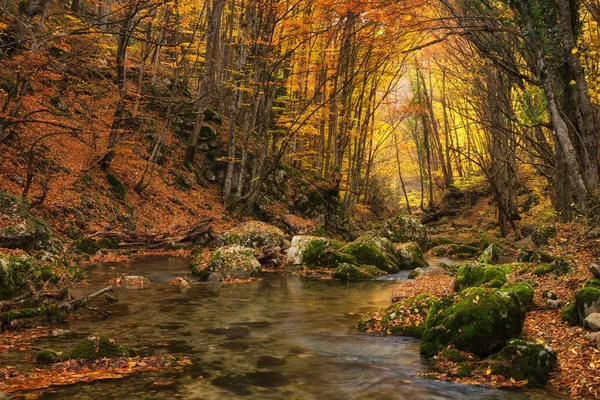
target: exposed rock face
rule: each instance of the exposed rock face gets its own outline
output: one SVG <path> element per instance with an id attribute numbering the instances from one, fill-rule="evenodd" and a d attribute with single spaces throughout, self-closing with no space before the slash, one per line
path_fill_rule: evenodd
<path id="1" fill-rule="evenodd" d="M 235 245 L 230 245 L 218 249 L 211 253 L 210 259 L 206 262 L 202 255 L 195 256 L 191 264 L 192 274 L 200 277 L 200 281 L 219 281 L 237 279 L 250 279 L 248 278 L 259 276 L 261 271 L 261 265 L 255 256 L 253 249 L 246 247 Z"/>
<path id="2" fill-rule="evenodd" d="M 600 313 L 592 313 L 586 317 L 584 321 L 584 326 L 595 332 L 600 331 Z"/>
<path id="3" fill-rule="evenodd" d="M 597 262 L 593 261 L 588 264 L 588 269 L 595 277 L 600 278 L 600 264 Z"/>

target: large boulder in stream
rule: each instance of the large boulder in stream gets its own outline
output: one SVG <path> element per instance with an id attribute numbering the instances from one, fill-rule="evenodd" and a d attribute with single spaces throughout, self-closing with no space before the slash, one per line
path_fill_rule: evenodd
<path id="1" fill-rule="evenodd" d="M 191 264 L 192 274 L 199 277 L 201 281 L 224 281 L 241 279 L 242 280 L 248 279 L 260 275 L 261 269 L 261 265 L 255 256 L 254 250 L 250 248 L 236 245 L 232 245 L 222 247 L 212 252 L 208 261 L 200 254 L 194 257 Z"/>
<path id="2" fill-rule="evenodd" d="M 487 356 L 503 348 L 509 340 L 521 334 L 526 314 L 526 310 L 517 296 L 512 292 L 486 288 L 469 288 L 459 293 L 449 295 L 433 305 L 427 316 L 423 338 L 420 348 L 421 354 L 426 357 L 433 357 L 449 345 L 454 345 L 458 350 L 470 352 L 482 356 Z"/>
<path id="3" fill-rule="evenodd" d="M 238 245 L 256 249 L 265 247 L 270 248 L 283 248 L 286 243 L 284 231 L 276 227 L 260 221 L 250 221 L 241 224 L 223 233 L 220 239 L 221 245 Z"/>
<path id="4" fill-rule="evenodd" d="M 458 269 L 457 276 L 455 280 L 454 287 L 454 291 L 460 291 L 470 287 L 485 285 L 492 288 L 500 288 L 507 282 L 506 273 L 503 267 L 484 264 L 465 264 Z"/>
<path id="5" fill-rule="evenodd" d="M 310 269 L 335 269 L 339 264 L 346 263 L 354 265 L 358 265 L 357 260 L 352 256 L 339 251 L 343 247 L 343 243 L 322 237 L 308 236 L 293 236 L 290 247 L 287 251 L 287 257 L 289 262 L 294 265 L 304 265 Z"/>
<path id="6" fill-rule="evenodd" d="M 395 273 L 399 271 L 398 265 L 394 262 L 395 252 L 392 244 L 384 238 L 374 238 L 366 235 L 360 237 L 353 242 L 347 244 L 338 251 L 344 254 L 350 256 L 356 261 L 354 264 L 359 265 L 371 265 L 375 266 L 379 269 L 388 273 Z"/>
<path id="7" fill-rule="evenodd" d="M 388 239 L 394 243 L 416 242 L 423 246 L 426 244 L 428 235 L 427 228 L 420 223 L 416 218 L 402 215 L 398 215 L 384 222 L 380 235 Z"/>
<path id="8" fill-rule="evenodd" d="M 385 275 L 386 273 L 375 266 L 371 265 L 365 265 L 357 266 L 347 263 L 343 263 L 339 264 L 332 274 L 333 278 L 338 279 L 342 281 L 351 281 L 372 280 L 379 276 Z"/>

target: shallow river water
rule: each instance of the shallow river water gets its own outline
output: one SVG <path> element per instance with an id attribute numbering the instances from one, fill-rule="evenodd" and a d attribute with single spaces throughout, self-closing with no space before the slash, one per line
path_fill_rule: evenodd
<path id="1" fill-rule="evenodd" d="M 119 342 L 140 349 L 142 353 L 165 352 L 186 355 L 194 364 L 184 372 L 143 373 L 119 379 L 47 389 L 40 398 L 103 399 L 165 399 L 178 398 L 201 399 L 538 399 L 562 398 L 546 391 L 508 391 L 440 382 L 416 377 L 431 366 L 419 357 L 418 341 L 410 338 L 370 335 L 357 331 L 355 325 L 362 313 L 388 304 L 393 290 L 403 284 L 401 280 L 392 280 L 349 283 L 315 281 L 269 273 L 261 281 L 238 284 L 200 284 L 183 290 L 169 284 L 170 279 L 188 274 L 189 260 L 175 258 L 147 258 L 128 264 L 102 264 L 90 269 L 92 286 L 89 291 L 102 287 L 110 278 L 124 274 L 147 276 L 152 283 L 139 290 L 117 288 L 115 294 L 119 302 L 101 307 L 111 312 L 111 316 L 104 320 L 90 312 L 83 313 L 83 319 L 70 322 L 67 334 L 42 340 L 41 347 L 68 350 L 80 339 L 92 333 L 107 333 Z M 151 384 L 158 379 L 175 381 L 171 386 L 156 387 Z"/>

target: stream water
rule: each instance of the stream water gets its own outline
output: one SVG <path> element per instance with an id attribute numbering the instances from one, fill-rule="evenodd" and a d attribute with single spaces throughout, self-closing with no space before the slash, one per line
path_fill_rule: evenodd
<path id="1" fill-rule="evenodd" d="M 539 399 L 562 398 L 546 391 L 508 391 L 433 381 L 416 377 L 417 372 L 425 371 L 431 366 L 419 357 L 419 341 L 408 338 L 365 334 L 356 330 L 355 325 L 361 314 L 388 304 L 393 290 L 403 284 L 401 280 L 392 280 L 349 283 L 315 281 L 269 273 L 261 281 L 238 284 L 200 284 L 183 290 L 169 284 L 172 278 L 189 274 L 189 260 L 175 258 L 148 258 L 127 264 L 101 264 L 90 269 L 92 289 L 101 288 L 110 278 L 124 274 L 146 276 L 152 283 L 141 289 L 115 289 L 119 302 L 101 307 L 111 312 L 111 316 L 104 320 L 90 312 L 82 313 L 83 318 L 69 323 L 67 334 L 38 341 L 41 347 L 68 350 L 80 339 L 92 333 L 109 334 L 119 342 L 139 349 L 142 353 L 165 352 L 186 355 L 194 364 L 184 372 L 169 372 L 136 374 L 125 378 L 47 389 L 40 398 L 101 399 L 164 399 L 179 398 L 202 399 L 462 399 Z M 157 387 L 151 384 L 158 379 L 175 381 L 171 386 Z"/>

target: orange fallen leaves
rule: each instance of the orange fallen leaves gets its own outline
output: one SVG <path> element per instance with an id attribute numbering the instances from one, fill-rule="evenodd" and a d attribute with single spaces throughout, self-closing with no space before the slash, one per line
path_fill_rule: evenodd
<path id="1" fill-rule="evenodd" d="M 133 373 L 151 371 L 156 371 L 168 368 L 181 368 L 191 364 L 190 360 L 186 358 L 175 360 L 159 355 L 160 356 L 103 359 L 92 362 L 77 360 L 71 360 L 51 365 L 48 369 L 36 368 L 28 372 L 21 372 L 9 367 L 0 369 L 0 391 L 11 392 L 42 389 L 52 386 L 70 385 L 77 383 L 108 379 L 118 379 Z"/>

